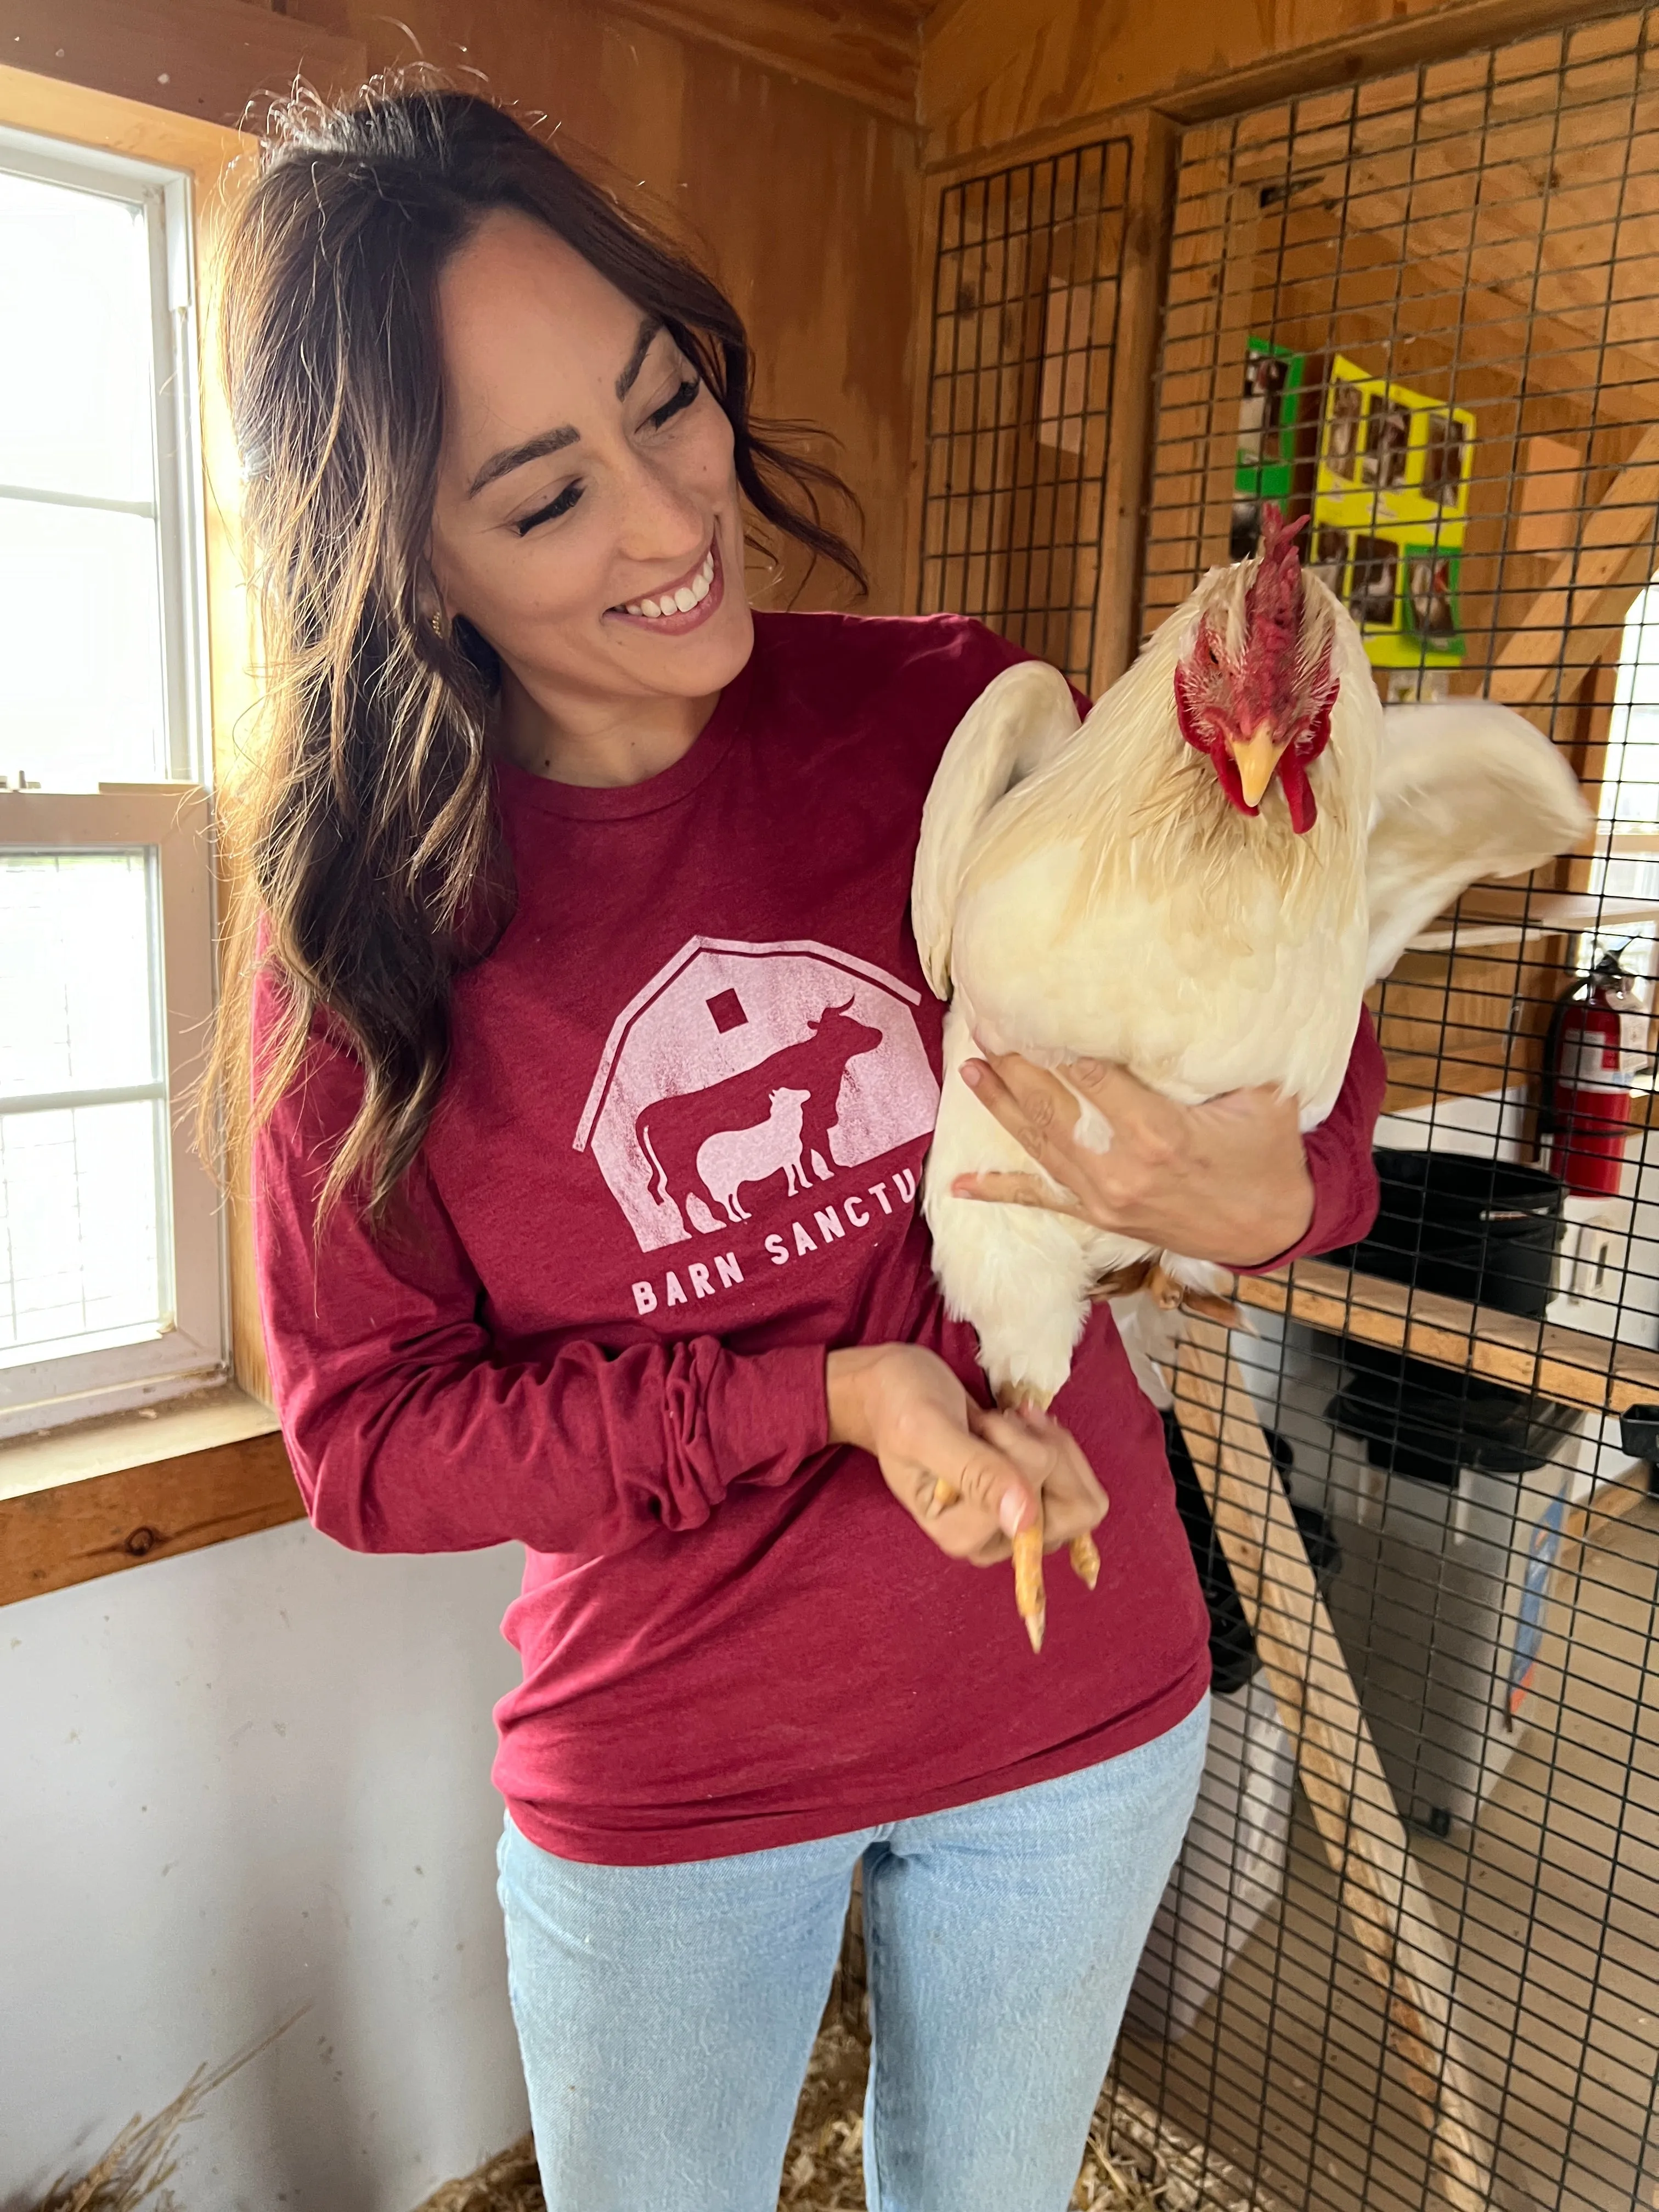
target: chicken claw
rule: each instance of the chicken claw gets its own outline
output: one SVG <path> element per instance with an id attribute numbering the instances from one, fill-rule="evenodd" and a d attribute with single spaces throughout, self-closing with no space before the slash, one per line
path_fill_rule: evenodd
<path id="1" fill-rule="evenodd" d="M 1041 1651 L 1046 1628 L 1046 1595 L 1043 1579 L 1042 1531 L 1039 1522 L 1022 1530 L 1012 1538 L 1012 1560 L 1017 1610 L 1024 1623 L 1034 1655 Z"/>
<path id="2" fill-rule="evenodd" d="M 1042 1650 L 1046 1628 L 1046 1595 L 1043 1577 L 1042 1532 L 1040 1522 L 1019 1532 L 1012 1540 L 1017 1610 L 1025 1625 L 1034 1654 Z M 1099 1552 L 1091 1534 L 1085 1533 L 1072 1540 L 1067 1552 L 1073 1571 L 1090 1590 L 1097 1587 L 1101 1565 Z M 947 1479 L 937 1478 L 923 1514 L 929 1521 L 960 1500 L 960 1492 Z M 1027 1386 L 1014 1386 L 997 1395 L 1004 1411 L 1023 1404 L 1046 1412 L 1046 1403 Z"/>

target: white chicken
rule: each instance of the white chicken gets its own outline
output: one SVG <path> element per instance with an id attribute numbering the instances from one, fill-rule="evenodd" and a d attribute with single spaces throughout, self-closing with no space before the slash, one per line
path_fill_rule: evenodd
<path id="1" fill-rule="evenodd" d="M 1080 725 L 1065 679 L 1042 663 L 1016 665 L 991 683 L 951 738 L 926 805 L 913 884 L 915 934 L 933 988 L 951 999 L 945 1034 L 945 1083 L 923 1188 L 937 1273 L 951 1313 L 976 1328 L 986 1374 L 1000 1401 L 1048 1403 L 1064 1382 L 1093 1297 L 1158 1265 L 1182 1285 L 1212 1288 L 1217 1272 L 1059 1212 L 953 1197 L 957 1176 L 1034 1165 L 956 1074 L 979 1042 L 1049 1066 L 1085 1054 L 1120 1063 L 1160 1093 L 1190 1104 L 1243 1085 L 1274 1085 L 1297 1103 L 1304 1131 L 1325 1117 L 1340 1088 L 1366 985 L 1389 969 L 1413 934 L 1477 877 L 1518 874 L 1575 842 L 1589 818 L 1570 769 L 1548 741 L 1511 711 L 1478 701 L 1382 709 L 1355 623 L 1324 585 L 1300 568 L 1294 529 L 1268 507 L 1258 554 L 1208 575 Z M 1083 1140 L 1108 1149 L 1111 1133 L 1081 1097 Z"/>

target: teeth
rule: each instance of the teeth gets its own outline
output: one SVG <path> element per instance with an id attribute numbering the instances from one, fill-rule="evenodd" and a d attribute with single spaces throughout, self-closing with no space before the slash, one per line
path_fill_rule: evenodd
<path id="1" fill-rule="evenodd" d="M 705 599 L 712 587 L 715 564 L 713 546 L 690 584 L 655 599 L 648 598 L 625 605 L 624 612 L 648 619 L 656 619 L 677 612 L 689 612 Z"/>

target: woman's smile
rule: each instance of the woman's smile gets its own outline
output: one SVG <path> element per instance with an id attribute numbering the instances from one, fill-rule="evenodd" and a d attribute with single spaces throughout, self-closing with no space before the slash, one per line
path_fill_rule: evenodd
<path id="1" fill-rule="evenodd" d="M 661 635 L 678 636 L 698 628 L 717 613 L 724 599 L 724 581 L 717 532 L 702 557 L 694 568 L 659 591 L 607 611 L 606 619 L 617 619 Z"/>

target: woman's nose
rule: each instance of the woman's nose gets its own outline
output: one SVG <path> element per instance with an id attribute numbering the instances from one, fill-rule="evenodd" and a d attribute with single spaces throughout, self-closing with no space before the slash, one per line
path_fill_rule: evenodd
<path id="1" fill-rule="evenodd" d="M 708 505 L 690 483 L 640 456 L 629 473 L 623 493 L 620 550 L 628 559 L 652 564 L 671 563 L 677 559 L 695 560 L 705 549 L 710 526 Z"/>

